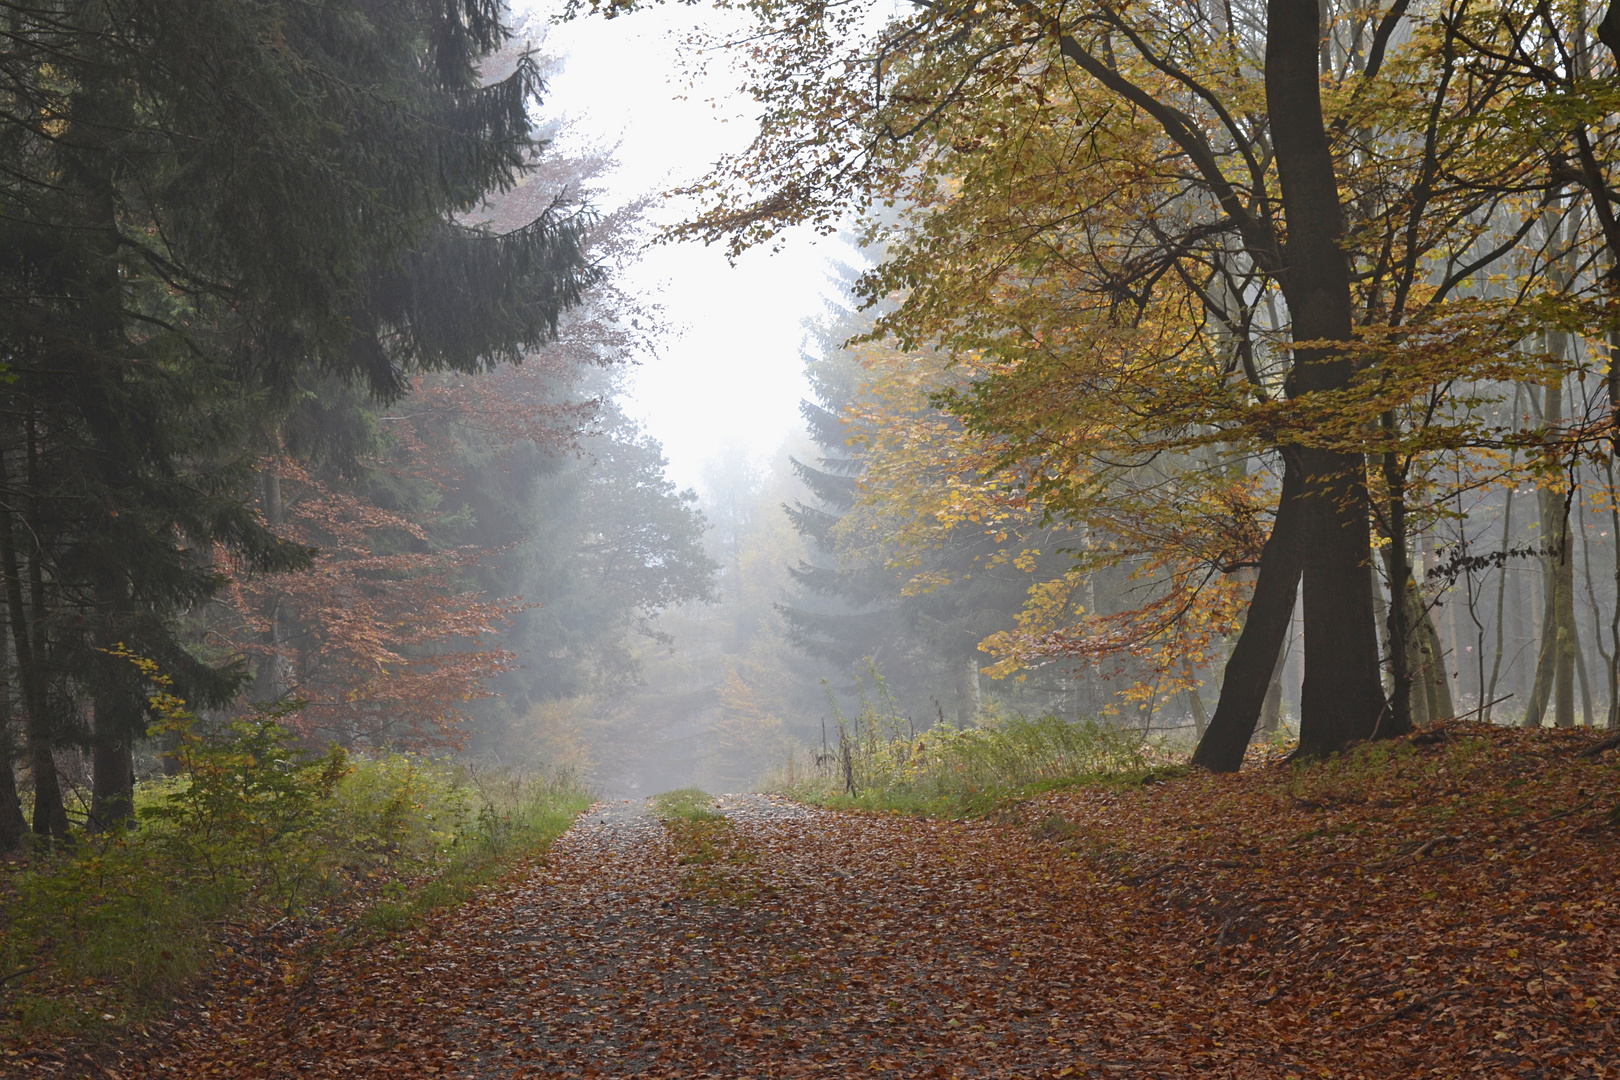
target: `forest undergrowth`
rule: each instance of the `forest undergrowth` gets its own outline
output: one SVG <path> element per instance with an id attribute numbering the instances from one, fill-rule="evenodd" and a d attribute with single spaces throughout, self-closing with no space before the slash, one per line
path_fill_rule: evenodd
<path id="1" fill-rule="evenodd" d="M 967 821 L 811 808 L 779 798 L 678 793 L 640 817 L 592 813 L 541 858 L 518 867 L 465 905 L 433 913 L 411 928 L 337 947 L 295 979 L 281 974 L 272 942 L 236 955 L 202 1007 L 153 1039 L 130 1032 L 95 1049 L 88 1063 L 118 1076 L 333 1076 L 606 1077 L 878 1075 L 954 1078 L 1233 1076 L 1238 1078 L 1599 1077 L 1620 1073 L 1613 1013 L 1620 942 L 1620 760 L 1589 732 L 1454 723 L 1315 763 L 1271 763 L 1230 776 L 1195 772 L 1048 792 Z M 36 1046 L 8 1059 L 28 1075 L 72 1075 L 75 1063 Z M 749 890 L 718 889 L 698 871 L 719 866 Z"/>
<path id="2" fill-rule="evenodd" d="M 412 754 L 302 756 L 289 732 L 267 718 L 235 724 L 187 748 L 185 774 L 137 786 L 138 830 L 76 835 L 70 848 L 7 861 L 0 882 L 0 1033 L 14 1058 L 20 1045 L 64 1040 L 89 1042 L 159 1025 L 176 1003 L 196 998 L 219 968 L 266 940 L 277 942 L 279 976 L 293 981 L 332 946 L 408 928 L 434 909 L 464 901 L 513 862 L 537 852 L 566 829 L 590 799 L 571 778 L 466 767 Z"/>
<path id="3" fill-rule="evenodd" d="M 1160 740 L 1149 741 L 1136 731 L 1093 721 L 1074 723 L 1053 717 L 986 717 L 978 726 L 958 727 L 942 723 L 919 732 L 890 708 L 864 699 L 859 713 L 849 720 L 837 714 L 836 738 L 805 762 L 791 760 L 766 778 L 764 786 L 809 803 L 837 808 L 892 811 L 942 817 L 980 816 L 1013 801 L 1049 791 L 1089 784 L 1129 783 L 1183 773 L 1187 754 Z M 1250 762 L 1258 764 L 1276 757 L 1281 744 L 1256 739 Z"/>

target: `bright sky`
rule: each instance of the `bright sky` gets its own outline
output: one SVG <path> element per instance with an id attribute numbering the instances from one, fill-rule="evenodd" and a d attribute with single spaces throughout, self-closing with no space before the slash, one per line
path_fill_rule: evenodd
<path id="1" fill-rule="evenodd" d="M 631 277 L 638 290 L 657 291 L 677 332 L 633 373 L 626 407 L 664 447 L 671 477 L 680 487 L 699 486 L 704 463 L 739 445 L 757 460 L 767 459 L 789 434 L 802 429 L 797 404 L 807 394 L 800 355 L 803 319 L 822 312 L 828 262 L 848 255 L 840 242 L 795 233 L 777 254 L 753 250 L 731 267 L 720 249 L 693 244 L 652 248 Z M 674 45 L 698 20 L 722 17 L 705 7 L 670 4 L 610 21 L 589 17 L 551 29 L 544 51 L 566 56 L 564 70 L 549 81 L 548 111 L 561 111 L 597 138 L 621 140 L 619 185 L 624 191 L 663 190 L 703 176 L 722 153 L 744 147 L 754 131 L 754 103 L 733 93 L 737 81 L 717 62 L 707 83 L 689 90 Z M 664 207 L 670 221 L 678 218 L 686 208 L 671 202 Z"/>

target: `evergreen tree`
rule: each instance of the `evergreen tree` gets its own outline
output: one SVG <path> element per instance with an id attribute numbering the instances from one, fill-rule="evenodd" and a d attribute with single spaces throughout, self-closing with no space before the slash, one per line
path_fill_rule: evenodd
<path id="1" fill-rule="evenodd" d="M 0 127 L 0 357 L 11 379 L 0 391 L 0 567 L 35 790 L 34 831 L 62 837 L 67 827 L 50 751 L 71 741 L 94 747 L 94 827 L 131 816 L 130 742 L 144 729 L 145 694 L 130 665 L 107 651 L 120 642 L 173 672 L 181 692 L 204 703 L 229 698 L 244 675 L 240 663 L 206 664 L 184 646 L 175 619 L 221 587 L 210 556 L 219 547 L 258 570 L 289 569 L 309 553 L 277 540 L 251 508 L 253 465 L 247 432 L 283 411 L 319 371 L 385 398 L 405 392 L 415 371 L 488 369 L 555 335 L 559 315 L 594 277 L 579 248 L 580 215 L 560 200 L 526 226 L 501 234 L 462 223 L 490 193 L 514 186 L 537 149 L 529 109 L 541 89 L 535 64 L 524 56 L 505 79 L 484 85 L 479 65 L 508 39 L 500 0 L 233 4 L 212 0 L 0 3 L 6 34 Z"/>

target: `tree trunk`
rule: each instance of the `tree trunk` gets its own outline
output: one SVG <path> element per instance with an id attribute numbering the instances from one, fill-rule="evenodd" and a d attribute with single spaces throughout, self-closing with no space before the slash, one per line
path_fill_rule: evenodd
<path id="1" fill-rule="evenodd" d="M 1616 601 L 1610 622 L 1611 648 L 1607 675 L 1609 700 L 1606 726 L 1610 730 L 1620 730 L 1620 507 L 1611 499 L 1611 535 L 1614 539 L 1615 551 L 1615 569 L 1614 574 Z M 1611 419 L 1620 425 L 1620 407 L 1616 406 L 1614 395 L 1615 380 L 1620 374 L 1615 362 L 1616 356 L 1620 349 L 1620 333 L 1610 333 L 1610 355 Z M 1613 467 L 1613 456 L 1620 451 L 1620 433 L 1611 440 L 1611 454 L 1605 461 L 1606 478 L 1611 491 L 1615 490 L 1616 479 Z"/>
<path id="2" fill-rule="evenodd" d="M 1504 652 L 1506 585 L 1509 572 L 1506 554 L 1510 549 L 1514 487 L 1510 487 L 1506 492 L 1503 521 L 1503 527 L 1496 607 L 1496 627 L 1495 652 L 1487 689 L 1482 691 L 1481 710 L 1481 719 L 1487 723 L 1491 721 Z"/>
<path id="3" fill-rule="evenodd" d="M 15 851 L 21 847 L 28 828 L 27 822 L 23 815 L 17 788 L 14 761 L 15 755 L 9 723 L 0 737 L 0 853 Z"/>
<path id="4" fill-rule="evenodd" d="M 277 703 L 290 693 L 294 684 L 292 665 L 287 655 L 287 642 L 292 636 L 289 632 L 290 615 L 283 597 L 272 593 L 263 612 L 268 628 L 263 637 L 265 651 L 256 665 L 252 693 L 253 699 L 262 703 Z M 285 508 L 280 478 L 272 465 L 262 473 L 260 479 L 262 511 L 266 522 L 272 529 L 278 529 L 285 521 Z"/>
<path id="5" fill-rule="evenodd" d="M 1390 692 L 1387 701 L 1388 719 L 1396 729 L 1409 729 L 1414 722 L 1413 676 L 1414 662 L 1412 623 L 1409 606 L 1404 601 L 1409 574 L 1406 492 L 1407 466 L 1393 448 L 1381 454 L 1381 466 L 1387 489 L 1389 542 L 1383 548 L 1389 600 L 1386 616 Z M 1380 418 L 1381 431 L 1392 439 L 1398 434 L 1399 420 L 1394 411 L 1386 411 Z"/>
<path id="6" fill-rule="evenodd" d="M 116 688 L 99 688 L 93 699 L 92 801 L 87 828 L 90 833 L 130 827 L 135 823 L 133 753 L 131 729 L 139 720 L 138 711 L 132 718 L 130 707 Z"/>
<path id="7" fill-rule="evenodd" d="M 69 827 L 52 750 L 52 728 L 41 654 L 43 642 L 31 637 L 29 610 L 25 605 L 20 562 L 16 544 L 17 533 L 9 500 L 0 499 L 0 572 L 4 576 L 7 608 L 25 716 L 28 748 L 34 789 L 33 833 L 58 840 L 67 838 Z M 14 491 L 9 480 L 4 449 L 0 447 L 0 490 Z M 33 622 L 37 625 L 43 605 L 42 588 L 32 588 Z M 27 452 L 31 463 L 36 450 L 31 416 L 28 421 Z M 38 576 L 38 550 L 30 561 L 30 585 Z M 31 464 L 27 475 L 33 480 Z M 29 530 L 38 538 L 37 528 Z"/>
<path id="8" fill-rule="evenodd" d="M 1416 614 L 1415 624 L 1418 628 L 1419 647 L 1422 654 L 1422 673 L 1429 723 L 1454 717 L 1455 709 L 1448 670 L 1448 664 L 1442 641 L 1433 618 L 1433 614 L 1424 601 L 1420 590 L 1413 585 L 1412 606 Z"/>
<path id="9" fill-rule="evenodd" d="M 1217 707 L 1192 757 L 1192 764 L 1217 772 L 1237 772 L 1257 723 L 1288 628 L 1301 578 L 1301 548 L 1300 535 L 1302 478 L 1294 450 L 1283 451 L 1284 468 L 1276 520 L 1261 555 L 1259 572 L 1245 624 L 1226 666 Z"/>
<path id="10" fill-rule="evenodd" d="M 1526 655 L 1534 639 L 1534 626 L 1526 627 L 1527 612 L 1533 621 L 1533 597 L 1527 597 L 1526 574 L 1526 568 L 1520 565 L 1512 570 L 1512 594 L 1510 610 L 1512 615 L 1513 657 L 1511 664 L 1512 683 L 1516 706 L 1521 718 L 1528 709 L 1529 699 L 1529 686 L 1526 680 Z"/>
<path id="11" fill-rule="evenodd" d="M 1464 695 L 1462 675 L 1464 651 L 1457 612 L 1460 605 L 1465 602 L 1462 590 L 1453 582 L 1446 590 L 1442 609 L 1446 632 L 1443 638 L 1437 637 L 1437 654 L 1444 676 L 1448 702 L 1452 707 L 1446 715 L 1455 717 L 1456 703 L 1460 702 Z M 1444 646 L 1448 641 L 1450 646 L 1449 654 Z"/>
<path id="12" fill-rule="evenodd" d="M 1544 465 L 1544 480 L 1537 486 L 1541 525 L 1543 582 L 1542 629 L 1535 680 L 1523 724 L 1533 728 L 1541 725 L 1550 700 L 1553 705 L 1555 727 L 1574 727 L 1576 626 L 1574 616 L 1573 551 L 1567 501 L 1555 482 L 1557 462 Z M 1561 425 L 1563 417 L 1561 381 L 1545 387 L 1543 421 L 1550 430 Z"/>
<path id="13" fill-rule="evenodd" d="M 1424 537 L 1421 533 L 1414 543 L 1419 555 L 1416 575 L 1408 583 L 1408 624 L 1412 629 L 1414 655 L 1413 678 L 1422 698 L 1423 719 L 1417 723 L 1431 723 L 1453 717 L 1455 713 L 1445 651 L 1434 616 L 1436 606 L 1429 604 L 1416 580 L 1424 576 L 1428 552 Z"/>
<path id="14" fill-rule="evenodd" d="M 1185 676 L 1190 684 L 1185 692 L 1195 729 L 1195 738 L 1201 740 L 1208 726 L 1208 718 L 1205 707 L 1199 692 L 1199 687 L 1195 672 L 1189 664 L 1185 670 Z"/>
<path id="15" fill-rule="evenodd" d="M 956 684 L 957 708 L 959 723 L 963 728 L 975 723 L 980 710 L 981 700 L 979 663 L 977 655 L 969 655 L 956 661 Z"/>
<path id="16" fill-rule="evenodd" d="M 0 619 L 0 852 L 8 852 L 20 848 L 29 826 L 22 812 L 16 784 L 15 765 L 18 757 L 13 722 L 14 718 L 9 680 L 10 663 L 4 621 Z"/>
<path id="17" fill-rule="evenodd" d="M 23 815 L 16 783 L 15 764 L 17 757 L 8 691 L 0 684 L 0 852 L 11 852 L 21 847 L 29 826 Z"/>
<path id="18" fill-rule="evenodd" d="M 1289 656 L 1289 643 L 1286 636 L 1273 669 L 1262 705 L 1257 732 L 1268 735 L 1273 734 L 1281 727 L 1281 716 L 1284 674 Z"/>
<path id="19" fill-rule="evenodd" d="M 1419 591 L 1407 567 L 1396 567 L 1395 546 L 1393 542 L 1382 550 L 1389 580 L 1396 580 L 1401 570 L 1408 570 L 1399 613 L 1401 623 L 1398 632 L 1392 632 L 1392 637 L 1400 636 L 1405 643 L 1396 679 L 1404 682 L 1406 690 L 1405 724 L 1410 727 L 1422 727 L 1441 717 L 1433 690 L 1432 659 L 1433 649 L 1428 617 Z M 1400 706 L 1397 690 L 1391 705 L 1392 716 Z M 1392 612 L 1391 622 L 1396 621 Z"/>
<path id="20" fill-rule="evenodd" d="M 1378 635 L 1378 643 L 1380 655 L 1386 658 L 1390 657 L 1388 628 L 1389 608 L 1382 591 L 1382 584 L 1376 565 L 1369 566 L 1370 584 L 1373 595 L 1375 622 L 1375 631 Z M 1386 698 L 1390 697 L 1393 687 L 1392 675 L 1386 667 L 1383 684 Z"/>
<path id="21" fill-rule="evenodd" d="M 86 830 L 95 833 L 134 825 L 134 804 L 133 737 L 141 725 L 142 711 L 125 674 L 116 668 L 128 662 L 109 653 L 120 644 L 117 619 L 124 606 L 124 591 L 115 579 L 109 577 L 97 590 L 100 624 L 96 636 L 97 647 L 104 652 L 93 683 L 92 801 Z"/>
<path id="22" fill-rule="evenodd" d="M 1332 753 L 1359 739 L 1400 733 L 1378 725 L 1384 708 L 1368 565 L 1371 557 L 1368 499 L 1363 455 L 1336 448 L 1306 446 L 1298 450 L 1303 477 L 1301 520 L 1305 666 L 1301 695 L 1301 754 L 1308 757 Z M 1293 341 L 1350 341 L 1353 318 L 1349 265 L 1343 248 L 1344 224 L 1332 154 L 1323 119 L 1317 63 L 1322 35 L 1317 0 L 1269 0 L 1264 85 L 1288 235 L 1281 284 L 1291 312 Z M 1296 348 L 1292 376 L 1295 394 L 1323 393 L 1347 387 L 1354 373 L 1351 361 L 1335 348 Z"/>

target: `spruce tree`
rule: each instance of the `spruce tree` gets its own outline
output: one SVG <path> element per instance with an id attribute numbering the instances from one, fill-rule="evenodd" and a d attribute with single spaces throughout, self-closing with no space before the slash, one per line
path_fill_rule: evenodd
<path id="1" fill-rule="evenodd" d="M 463 223 L 489 193 L 515 186 L 538 149 L 529 108 L 541 89 L 535 64 L 521 57 L 508 77 L 484 86 L 479 64 L 508 39 L 500 0 L 235 4 L 217 0 L 0 3 L 8 48 L 0 56 L 0 161 L 0 356 L 10 380 L 0 391 L 0 565 L 35 788 L 35 832 L 61 836 L 67 829 L 50 750 L 73 741 L 94 748 L 94 825 L 107 827 L 131 816 L 130 744 L 145 729 L 145 688 L 115 644 L 155 659 L 201 702 L 227 700 L 242 680 L 241 664 L 204 664 L 185 646 L 176 618 L 218 590 L 217 546 L 263 570 L 295 567 L 308 553 L 278 541 L 253 510 L 249 433 L 283 411 L 315 371 L 386 398 L 403 393 L 418 370 L 474 371 L 514 360 L 555 333 L 557 319 L 594 277 L 579 249 L 579 218 L 560 202 L 525 227 L 500 235 Z"/>

